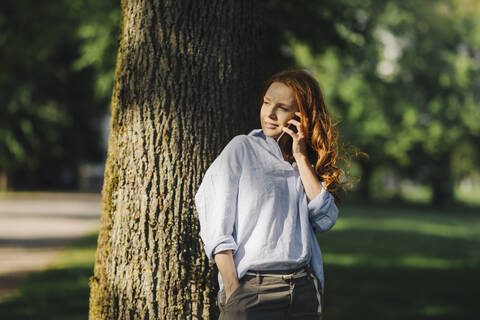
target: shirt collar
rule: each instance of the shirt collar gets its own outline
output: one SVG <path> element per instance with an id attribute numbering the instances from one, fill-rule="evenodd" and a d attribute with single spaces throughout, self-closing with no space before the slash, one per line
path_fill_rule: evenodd
<path id="1" fill-rule="evenodd" d="M 283 156 L 281 152 L 280 147 L 274 137 L 266 136 L 261 128 L 257 128 L 259 129 L 255 129 L 251 130 L 248 136 L 257 136 L 262 138 L 268 145 L 271 151 L 275 153 L 277 157 L 277 158 L 286 164 L 291 168 L 296 166 L 296 162 L 293 162 L 293 164 L 291 164 L 283 159 Z"/>
<path id="2" fill-rule="evenodd" d="M 275 147 L 273 144 L 275 144 L 277 148 L 278 146 L 278 150 L 280 153 L 281 156 L 281 152 L 280 150 L 277 142 L 273 137 L 267 136 L 264 134 L 263 129 L 259 128 L 260 129 L 254 129 L 247 135 L 252 136 L 256 136 L 260 137 L 264 140 L 269 144 Z"/>
<path id="3" fill-rule="evenodd" d="M 247 135 L 252 136 L 257 136 L 261 137 L 265 139 L 265 136 L 262 129 L 260 127 L 259 129 L 255 129 L 251 130 L 251 132 Z"/>

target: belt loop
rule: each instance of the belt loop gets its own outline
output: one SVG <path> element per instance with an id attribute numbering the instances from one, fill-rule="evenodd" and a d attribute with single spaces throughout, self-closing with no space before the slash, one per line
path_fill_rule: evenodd
<path id="1" fill-rule="evenodd" d="M 256 272 L 256 277 L 257 285 L 260 285 L 260 273 L 258 272 Z"/>

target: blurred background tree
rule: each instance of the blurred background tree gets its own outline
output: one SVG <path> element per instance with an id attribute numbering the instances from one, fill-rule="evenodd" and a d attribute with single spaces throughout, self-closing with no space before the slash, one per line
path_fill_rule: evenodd
<path id="1" fill-rule="evenodd" d="M 2 72 L 0 76 L 0 97 L 2 104 L 0 123 L 0 189 L 76 189 L 78 182 L 78 166 L 84 162 L 100 162 L 105 160 L 105 148 L 102 137 L 102 120 L 108 110 L 108 102 L 111 95 L 117 40 L 116 34 L 119 22 L 119 4 L 115 1 L 67 1 L 41 2 L 29 0 L 7 0 L 0 3 L 0 41 L 3 49 L 0 53 Z"/>

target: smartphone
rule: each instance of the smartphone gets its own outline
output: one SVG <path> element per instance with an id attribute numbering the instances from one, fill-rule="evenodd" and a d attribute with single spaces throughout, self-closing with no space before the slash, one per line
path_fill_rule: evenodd
<path id="1" fill-rule="evenodd" d="M 291 123 L 288 123 L 290 124 L 286 127 L 288 128 L 295 132 L 296 134 L 298 131 L 295 125 Z M 279 137 L 278 136 L 277 142 L 279 142 L 283 135 L 286 134 L 286 131 L 283 131 Z M 296 115 L 292 118 L 295 120 L 300 122 L 300 118 Z M 289 136 L 288 133 L 287 136 Z"/>
<path id="2" fill-rule="evenodd" d="M 290 123 L 288 127 L 289 128 L 295 132 L 296 133 L 298 132 L 297 127 L 293 124 Z M 293 119 L 300 122 L 300 118 L 299 117 L 295 115 Z"/>

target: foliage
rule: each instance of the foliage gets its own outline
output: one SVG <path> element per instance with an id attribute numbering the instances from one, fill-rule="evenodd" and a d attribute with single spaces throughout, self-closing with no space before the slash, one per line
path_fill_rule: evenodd
<path id="1" fill-rule="evenodd" d="M 315 73 L 326 94 L 327 106 L 339 121 L 343 137 L 370 155 L 370 161 L 361 166 L 375 168 L 381 165 L 388 165 L 396 169 L 401 175 L 433 186 L 435 203 L 452 200 L 454 184 L 464 177 L 480 163 L 480 157 L 477 146 L 480 139 L 480 3 L 468 0 L 423 2 L 413 1 L 362 1 L 345 0 L 341 1 L 306 2 L 301 5 L 280 6 L 277 1 L 268 2 L 276 7 L 275 15 L 277 24 L 270 23 L 271 32 L 281 34 L 289 49 L 278 52 L 287 52 L 296 65 L 310 70 Z M 468 150 L 472 157 L 470 162 L 462 161 L 456 154 Z M 369 179 L 369 169 L 364 172 L 364 179 Z"/>
<path id="2" fill-rule="evenodd" d="M 112 9 L 118 5 L 116 2 L 72 1 L 41 2 L 29 0 L 10 1 L 0 3 L 0 41 L 4 49 L 0 53 L 3 71 L 0 76 L 0 98 L 3 102 L 2 113 L 0 120 L 0 171 L 28 173 L 32 175 L 56 176 L 61 168 L 73 169 L 82 161 L 99 161 L 104 157 L 100 138 L 101 118 L 107 111 L 106 105 L 111 90 L 113 74 L 112 69 L 114 62 L 112 58 L 116 43 L 114 32 L 104 31 L 109 28 L 116 30 L 118 22 L 118 12 Z"/>
<path id="3" fill-rule="evenodd" d="M 480 162 L 480 3 L 474 0 L 444 0 L 421 2 L 410 0 L 357 0 L 291 1 L 269 0 L 265 2 L 264 65 L 265 78 L 274 72 L 294 65 L 312 70 L 322 86 L 330 112 L 339 123 L 342 138 L 370 155 L 369 161 L 361 161 L 363 197 L 368 196 L 371 179 L 376 168 L 388 166 L 398 175 L 433 187 L 433 202 L 452 201 L 455 184 L 471 175 Z M 108 112 L 113 81 L 120 15 L 120 3 L 112 1 L 75 0 L 46 3 L 29 0 L 9 1 L 0 3 L 0 42 L 5 49 L 0 52 L 3 70 L 0 76 L 0 95 L 3 105 L 0 121 L 0 171 L 22 172 L 27 176 L 38 176 L 40 183 L 57 174 L 59 169 L 65 167 L 75 168 L 81 161 L 103 161 L 104 155 L 100 143 L 100 118 Z"/>

